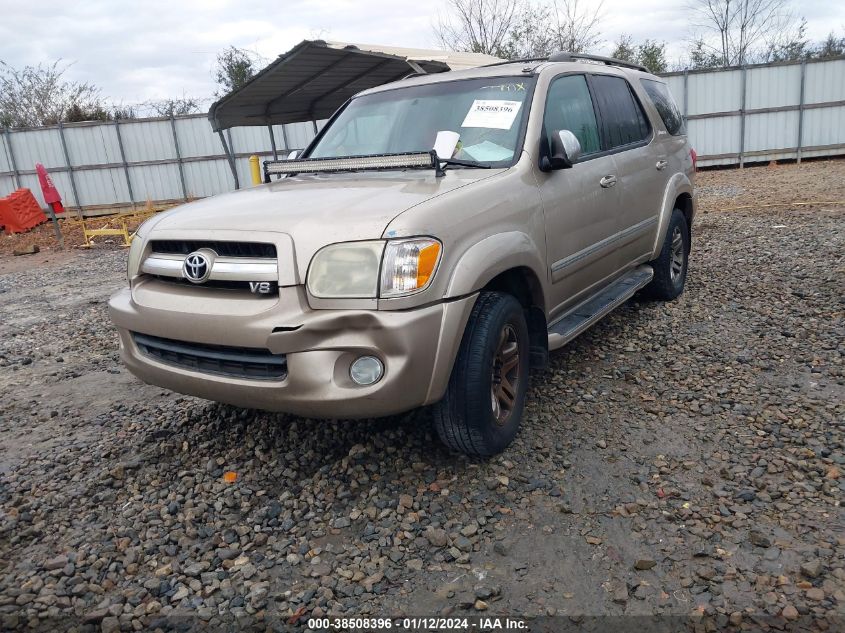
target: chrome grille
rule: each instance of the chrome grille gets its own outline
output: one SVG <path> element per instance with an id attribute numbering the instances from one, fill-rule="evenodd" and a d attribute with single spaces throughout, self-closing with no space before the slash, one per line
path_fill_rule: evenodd
<path id="1" fill-rule="evenodd" d="M 237 347 L 203 344 L 172 340 L 133 332 L 134 341 L 142 353 L 163 363 L 194 371 L 217 375 L 257 380 L 284 380 L 287 376 L 287 363 L 285 354 L 274 354 L 266 349 Z"/>
<path id="2" fill-rule="evenodd" d="M 213 250 L 218 256 L 223 257 L 266 258 L 273 259 L 277 257 L 276 248 L 274 244 L 254 242 L 246 242 L 203 240 L 150 240 L 151 252 L 157 253 L 179 255 L 186 255 L 203 248 Z"/>

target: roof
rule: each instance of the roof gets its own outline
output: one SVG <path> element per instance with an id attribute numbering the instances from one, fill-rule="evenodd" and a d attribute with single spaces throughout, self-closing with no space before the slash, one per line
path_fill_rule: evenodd
<path id="1" fill-rule="evenodd" d="M 215 131 L 237 126 L 266 125 L 298 122 L 328 118 L 351 96 L 363 90 L 395 81 L 415 73 L 439 73 L 457 69 L 465 69 L 501 61 L 497 58 L 482 54 L 343 43 L 318 40 L 305 40 L 263 69 L 244 86 L 214 102 L 209 111 L 209 118 Z"/>

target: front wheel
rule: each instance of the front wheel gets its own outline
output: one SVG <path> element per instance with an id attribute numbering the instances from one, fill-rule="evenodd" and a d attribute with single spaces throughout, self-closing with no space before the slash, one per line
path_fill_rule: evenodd
<path id="1" fill-rule="evenodd" d="M 490 456 L 502 451 L 510 444 L 519 429 L 528 382 L 529 358 L 529 341 L 527 324 L 522 306 L 513 296 L 499 292 L 482 292 L 475 303 L 467 325 L 444 398 L 434 408 L 434 421 L 439 437 L 450 448 L 475 456 Z"/>
<path id="2" fill-rule="evenodd" d="M 683 293 L 686 280 L 690 247 L 690 231 L 683 213 L 678 209 L 673 209 L 665 240 L 659 256 L 650 263 L 654 271 L 654 276 L 651 282 L 645 288 L 643 292 L 649 298 L 665 301 L 673 300 Z"/>

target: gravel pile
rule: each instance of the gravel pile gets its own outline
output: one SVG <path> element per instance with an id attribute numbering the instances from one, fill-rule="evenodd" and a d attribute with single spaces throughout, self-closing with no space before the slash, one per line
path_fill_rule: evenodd
<path id="1" fill-rule="evenodd" d="M 845 386 L 843 298 L 844 210 L 817 210 L 702 215 L 696 223 L 688 291 L 671 305 L 632 301 L 552 358 L 550 369 L 533 376 L 523 430 L 509 451 L 485 463 L 450 453 L 435 440 L 427 411 L 368 422 L 318 421 L 237 409 L 164 392 L 136 381 L 117 362 L 117 339 L 107 319 L 105 299 L 122 284 L 125 252 L 82 254 L 70 263 L 0 275 L 0 629 L 131 630 L 200 625 L 304 630 L 307 617 L 331 614 L 379 616 L 498 613 L 569 616 L 672 614 L 713 616 L 720 624 L 750 628 L 804 621 L 810 630 L 842 630 L 845 625 L 845 515 L 840 505 L 845 484 Z"/>

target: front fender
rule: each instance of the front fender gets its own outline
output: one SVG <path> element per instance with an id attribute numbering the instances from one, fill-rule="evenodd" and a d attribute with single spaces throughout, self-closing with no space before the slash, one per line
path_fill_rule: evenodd
<path id="1" fill-rule="evenodd" d="M 464 296 L 480 290 L 498 275 L 510 269 L 522 267 L 530 269 L 543 285 L 546 281 L 545 266 L 540 255 L 540 249 L 528 234 L 518 231 L 511 231 L 492 235 L 478 242 L 465 251 L 454 267 L 446 292 L 445 297 L 452 298 Z"/>
<path id="2" fill-rule="evenodd" d="M 652 253 L 652 260 L 658 257 L 663 246 L 667 229 L 677 198 L 683 194 L 688 194 L 694 199 L 694 187 L 687 174 L 680 172 L 673 175 L 665 187 L 662 203 L 654 246 Z"/>

